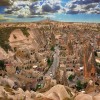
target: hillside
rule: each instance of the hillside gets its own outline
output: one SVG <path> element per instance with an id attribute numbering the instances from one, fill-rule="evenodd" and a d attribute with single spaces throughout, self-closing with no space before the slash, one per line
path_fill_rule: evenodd
<path id="1" fill-rule="evenodd" d="M 0 46 L 7 52 L 9 50 L 11 50 L 11 48 L 8 42 L 10 42 L 8 40 L 12 31 L 16 29 L 21 29 L 24 35 L 27 36 L 30 34 L 26 31 L 29 30 L 25 27 L 7 27 L 5 28 L 0 28 Z"/>
<path id="2" fill-rule="evenodd" d="M 98 65 L 100 56 L 100 32 L 99 27 L 100 29 L 100 24 L 95 23 L 89 24 L 91 23 L 69 23 L 51 21 L 50 19 L 42 21 L 31 23 L 4 23 L 0 24 L 0 59 L 1 65 L 0 63 L 1 71 L 0 76 L 1 74 L 0 84 L 4 86 L 4 89 L 1 85 L 1 94 L 3 89 L 5 92 L 1 97 L 5 96 L 5 93 L 8 92 L 4 90 L 5 86 L 10 86 L 13 91 L 10 93 L 15 93 L 16 94 L 10 98 L 16 97 L 19 100 L 20 95 L 23 99 L 29 100 L 34 99 L 32 98 L 31 98 L 33 95 L 35 100 L 84 100 L 88 100 L 87 97 L 92 99 L 93 100 L 94 96 L 94 94 L 96 94 L 100 93 L 100 77 L 100 73 L 96 70 L 100 69 L 100 66 Z M 11 96 L 9 93 L 7 97 Z M 84 95 L 83 92 L 88 94 Z M 32 96 L 31 93 L 31 92 L 33 92 Z M 75 95 L 75 99 L 73 99 L 74 97 Z M 82 92 L 82 94 L 79 93 Z"/>

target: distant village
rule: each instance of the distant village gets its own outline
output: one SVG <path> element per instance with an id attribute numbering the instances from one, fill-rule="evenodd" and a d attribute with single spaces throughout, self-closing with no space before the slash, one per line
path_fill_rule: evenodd
<path id="1" fill-rule="evenodd" d="M 6 44 L 10 46 L 10 50 L 8 47 L 7 52 L 3 49 L 5 48 L 0 47 L 0 77 L 6 78 L 13 81 L 13 85 L 11 85 L 11 88 L 15 89 L 22 88 L 23 90 L 44 92 L 48 91 L 49 89 L 58 84 L 65 86 L 67 86 L 76 94 L 83 91 L 87 94 L 99 93 L 100 91 L 100 24 L 90 23 L 74 23 L 58 22 L 52 21 L 48 19 L 40 22 L 32 23 L 4 23 L 0 24 L 0 28 L 4 28 L 4 29 L 12 27 L 17 27 L 10 34 L 8 38 L 7 37 L 7 42 Z M 28 34 L 27 36 L 23 34 L 23 31 L 18 27 L 26 27 L 27 29 Z M 66 99 L 49 99 L 52 100 L 68 100 Z M 7 84 L 2 84 L 2 82 L 0 82 L 0 84 L 5 86 Z M 70 100 L 80 100 L 78 99 L 67 99 Z M 2 34 L 0 34 L 0 38 L 2 38 Z M 34 100 L 41 100 L 39 99 L 31 99 Z M 27 100 L 32 100 L 30 99 L 24 99 Z M 17 99 L 15 100 L 19 100 L 21 99 Z"/>

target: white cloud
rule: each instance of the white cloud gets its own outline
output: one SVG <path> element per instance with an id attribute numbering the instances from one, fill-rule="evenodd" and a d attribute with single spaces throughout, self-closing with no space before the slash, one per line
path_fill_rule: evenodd
<path id="1" fill-rule="evenodd" d="M 6 9 L 5 10 L 6 13 L 12 14 L 16 14 L 17 16 L 22 15 L 21 11 L 23 11 L 23 15 L 25 15 L 25 17 L 28 17 L 29 14 L 29 16 L 32 15 L 45 14 L 49 13 L 53 13 L 57 12 L 60 13 L 65 12 L 69 14 L 73 14 L 84 13 L 90 14 L 91 13 L 100 14 L 100 0 L 69 0 L 63 8 L 62 4 L 62 0 L 40 0 L 35 2 L 31 2 L 31 0 L 23 1 L 24 0 L 18 1 L 20 0 L 14 1 L 15 0 L 10 0 L 11 4 L 13 1 L 13 5 Z M 27 8 L 27 9 L 25 8 L 26 6 Z"/>
<path id="2" fill-rule="evenodd" d="M 74 14 L 81 13 L 87 13 L 88 14 L 92 13 L 96 14 L 100 14 L 100 0 L 72 0 L 67 3 L 66 4 L 66 13 Z"/>
<path id="3" fill-rule="evenodd" d="M 7 9 L 5 9 L 5 12 L 8 13 L 14 14 L 18 16 L 29 17 L 27 16 L 41 14 L 48 13 L 52 12 L 50 13 L 61 12 L 59 13 L 63 12 L 63 8 L 61 4 L 61 0 L 44 0 L 40 1 L 34 2 L 33 3 L 29 1 L 16 1 L 12 3 L 14 4 Z"/>

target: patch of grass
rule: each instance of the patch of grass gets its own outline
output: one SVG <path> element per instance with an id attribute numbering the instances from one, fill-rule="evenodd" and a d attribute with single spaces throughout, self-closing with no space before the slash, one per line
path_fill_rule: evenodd
<path id="1" fill-rule="evenodd" d="M 79 91 L 86 88 L 87 86 L 87 82 L 82 83 L 79 79 L 76 83 L 76 89 Z"/>

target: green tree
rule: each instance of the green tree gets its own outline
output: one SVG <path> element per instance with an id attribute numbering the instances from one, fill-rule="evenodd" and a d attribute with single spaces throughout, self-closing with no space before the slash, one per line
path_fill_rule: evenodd
<path id="1" fill-rule="evenodd" d="M 74 75 L 70 75 L 68 78 L 70 82 L 71 81 L 74 79 Z"/>
<path id="2" fill-rule="evenodd" d="M 76 84 L 76 88 L 78 91 L 82 89 L 83 89 L 83 85 L 79 79 Z"/>
<path id="3" fill-rule="evenodd" d="M 51 66 L 53 61 L 49 58 L 47 59 L 47 63 L 50 67 Z"/>
<path id="4" fill-rule="evenodd" d="M 0 70 L 5 70 L 6 66 L 5 65 L 4 60 L 0 60 Z"/>
<path id="5" fill-rule="evenodd" d="M 51 62 L 51 61 L 48 57 L 47 62 L 49 66 Z"/>
<path id="6" fill-rule="evenodd" d="M 54 51 L 55 50 L 53 45 L 51 48 L 51 51 Z"/>

